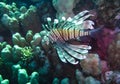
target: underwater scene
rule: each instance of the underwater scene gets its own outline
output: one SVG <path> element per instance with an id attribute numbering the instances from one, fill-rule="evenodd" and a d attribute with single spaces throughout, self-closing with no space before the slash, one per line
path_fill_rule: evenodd
<path id="1" fill-rule="evenodd" d="M 0 0 L 0 84 L 120 84 L 120 0 Z"/>

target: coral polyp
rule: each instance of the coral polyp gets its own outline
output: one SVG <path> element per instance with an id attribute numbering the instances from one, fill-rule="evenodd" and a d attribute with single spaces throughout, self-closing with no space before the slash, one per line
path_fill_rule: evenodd
<path id="1" fill-rule="evenodd" d="M 21 50 L 21 56 L 22 54 L 21 59 L 25 61 L 31 59 L 33 56 L 33 49 L 29 46 L 30 47 L 25 46 L 27 47 L 23 47 Z"/>

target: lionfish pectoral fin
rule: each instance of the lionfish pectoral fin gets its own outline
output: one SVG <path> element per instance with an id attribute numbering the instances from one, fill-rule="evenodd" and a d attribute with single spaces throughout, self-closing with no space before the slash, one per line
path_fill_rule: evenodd
<path id="1" fill-rule="evenodd" d="M 76 64 L 80 63 L 79 62 L 75 60 L 76 59 L 72 57 L 64 51 L 61 47 L 57 47 L 56 50 L 57 48 L 57 52 L 59 57 L 62 62 L 67 63 L 68 62 L 75 65 Z"/>
<path id="2" fill-rule="evenodd" d="M 68 46 L 72 44 L 66 44 L 65 46 L 69 49 L 79 53 L 84 54 L 88 53 L 88 49 L 82 48 L 83 45 L 79 45 L 77 46 L 81 46 L 81 48 L 77 47 L 72 47 L 75 45 L 71 46 Z"/>
<path id="3" fill-rule="evenodd" d="M 69 54 L 64 51 L 63 51 L 65 59 L 66 59 L 69 63 L 74 64 L 74 65 L 79 63 L 79 61 L 75 61 L 77 60 L 69 55 Z"/>
<path id="4" fill-rule="evenodd" d="M 68 44 L 66 45 L 72 48 L 77 48 L 90 50 L 91 48 L 91 46 L 85 45 L 78 45 Z"/>
<path id="5" fill-rule="evenodd" d="M 62 47 L 66 52 L 68 54 L 72 57 L 76 59 L 81 60 L 86 58 L 86 55 L 84 54 L 82 54 L 71 49 L 65 46 L 63 47 L 62 45 Z"/>
<path id="6" fill-rule="evenodd" d="M 62 62 L 67 63 L 66 59 L 65 58 L 61 48 L 60 47 L 56 47 L 57 53 L 59 57 Z"/>

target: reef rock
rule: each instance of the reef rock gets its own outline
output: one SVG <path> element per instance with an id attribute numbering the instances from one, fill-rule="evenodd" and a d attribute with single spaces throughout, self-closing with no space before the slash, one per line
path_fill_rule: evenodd
<path id="1" fill-rule="evenodd" d="M 53 5 L 54 7 L 57 11 L 56 17 L 59 18 L 63 17 L 63 16 L 67 18 L 69 17 L 73 17 L 74 16 L 73 9 L 75 6 L 77 2 L 78 4 L 79 0 L 52 0 Z"/>

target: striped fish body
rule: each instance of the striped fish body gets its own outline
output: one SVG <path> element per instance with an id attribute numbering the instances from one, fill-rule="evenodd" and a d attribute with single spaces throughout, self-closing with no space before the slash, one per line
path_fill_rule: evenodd
<path id="1" fill-rule="evenodd" d="M 77 39 L 78 37 L 87 36 L 91 33 L 88 31 L 84 31 L 79 29 L 71 28 L 69 29 L 54 29 L 50 31 L 49 35 L 48 35 L 50 39 L 54 42 L 58 42 L 56 41 L 63 42 L 68 41 L 72 39 Z"/>
<path id="2" fill-rule="evenodd" d="M 48 32 L 46 36 L 49 38 L 50 42 L 52 42 L 57 52 L 58 56 L 62 62 L 66 63 L 68 62 L 72 64 L 78 64 L 80 60 L 85 59 L 87 57 L 88 51 L 89 50 L 91 49 L 91 46 L 87 45 L 73 45 L 66 41 L 69 41 L 73 39 L 77 40 L 77 38 L 85 36 L 89 36 L 90 35 L 94 36 L 94 34 L 92 34 L 97 31 L 92 31 L 94 32 L 87 30 L 89 29 L 93 29 L 93 22 L 91 21 L 87 21 L 87 23 L 84 23 L 86 19 L 90 17 L 91 16 L 93 15 L 89 14 L 85 14 L 89 12 L 86 10 L 82 12 L 81 12 L 72 18 L 64 19 L 66 18 L 61 18 L 61 20 L 56 19 L 55 18 L 53 23 L 50 21 L 52 21 L 51 18 L 47 18 L 47 24 L 43 25 L 42 25 L 44 29 Z"/>

